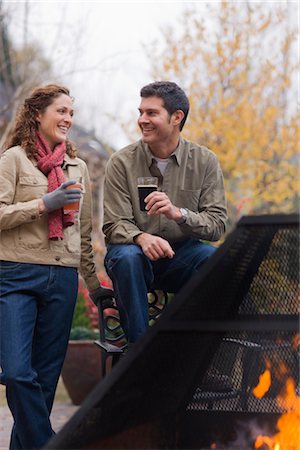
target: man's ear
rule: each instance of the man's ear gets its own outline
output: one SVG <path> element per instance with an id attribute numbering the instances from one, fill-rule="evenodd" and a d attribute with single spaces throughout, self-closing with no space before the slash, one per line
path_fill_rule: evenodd
<path id="1" fill-rule="evenodd" d="M 172 115 L 172 120 L 174 125 L 180 125 L 181 122 L 184 117 L 184 112 L 181 110 L 179 109 L 175 111 Z"/>

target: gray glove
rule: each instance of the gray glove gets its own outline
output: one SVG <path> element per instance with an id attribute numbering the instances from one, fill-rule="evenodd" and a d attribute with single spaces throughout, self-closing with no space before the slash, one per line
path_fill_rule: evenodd
<path id="1" fill-rule="evenodd" d="M 78 183 L 74 180 L 69 180 L 59 185 L 61 186 L 52 192 L 48 193 L 43 196 L 43 200 L 46 208 L 48 212 L 50 212 L 63 207 L 66 203 L 67 204 L 73 203 L 80 200 L 81 196 L 81 188 L 66 188 L 69 186 Z"/>

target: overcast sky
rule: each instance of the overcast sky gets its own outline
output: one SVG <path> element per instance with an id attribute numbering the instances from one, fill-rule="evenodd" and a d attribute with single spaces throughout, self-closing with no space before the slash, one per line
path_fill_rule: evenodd
<path id="1" fill-rule="evenodd" d="M 162 42 L 161 29 L 167 26 L 176 25 L 185 8 L 197 4 L 197 7 L 204 7 L 204 2 L 174 1 L 101 1 L 27 1 L 27 28 L 24 34 L 24 19 L 26 15 L 26 1 L 4 0 L 4 5 L 14 10 L 11 19 L 14 38 L 18 43 L 36 41 L 44 48 L 45 56 L 54 62 L 54 70 L 60 81 L 67 85 L 75 98 L 76 120 L 89 129 L 95 129 L 98 137 L 119 148 L 129 143 L 129 139 L 117 124 L 113 125 L 110 116 L 116 116 L 125 122 L 136 116 L 140 99 L 139 91 L 142 86 L 152 81 L 150 73 L 150 63 L 143 49 L 143 45 L 147 45 L 156 40 Z"/>
<path id="2" fill-rule="evenodd" d="M 143 48 L 156 40 L 160 47 L 163 42 L 161 30 L 169 26 L 175 27 L 178 33 L 180 26 L 179 20 L 186 8 L 197 7 L 197 15 L 203 15 L 203 20 L 209 20 L 205 3 L 219 3 L 218 0 L 199 1 L 115 1 L 87 0 L 83 1 L 53 0 L 49 1 L 17 0 L 3 0 L 3 4 L 12 11 L 11 24 L 15 41 L 21 44 L 26 40 L 30 42 L 38 42 L 43 49 L 47 58 L 53 62 L 53 68 L 59 82 L 66 84 L 75 98 L 75 121 L 89 129 L 94 129 L 98 138 L 102 139 L 117 149 L 131 142 L 116 121 L 112 121 L 110 117 L 115 116 L 124 122 L 137 119 L 140 98 L 139 91 L 142 86 L 152 81 L 150 70 L 150 62 Z M 268 0 L 258 3 L 267 3 L 270 8 L 274 1 Z M 23 28 L 26 15 L 26 4 L 27 6 L 27 28 Z M 239 3 L 243 0 L 232 0 Z M 249 0 L 255 4 L 256 0 Z"/>

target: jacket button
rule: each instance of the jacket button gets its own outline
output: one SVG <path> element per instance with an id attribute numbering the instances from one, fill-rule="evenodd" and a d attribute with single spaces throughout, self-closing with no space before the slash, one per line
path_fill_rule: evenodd
<path id="1" fill-rule="evenodd" d="M 58 256 L 56 256 L 55 259 L 56 261 L 60 261 L 61 258 Z"/>
<path id="2" fill-rule="evenodd" d="M 34 220 L 38 217 L 36 215 L 32 215 L 31 218 L 33 220 Z"/>

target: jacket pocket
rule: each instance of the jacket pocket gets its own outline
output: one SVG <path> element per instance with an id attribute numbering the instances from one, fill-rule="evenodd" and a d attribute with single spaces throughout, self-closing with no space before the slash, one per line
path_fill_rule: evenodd
<path id="1" fill-rule="evenodd" d="M 80 254 L 81 252 L 81 242 L 80 229 L 80 225 L 78 220 L 75 220 L 75 223 L 71 226 L 67 227 L 64 231 L 64 238 L 66 242 L 66 246 L 68 251 L 71 253 Z"/>
<path id="2" fill-rule="evenodd" d="M 22 201 L 28 201 L 40 198 L 47 193 L 48 187 L 48 181 L 46 177 L 34 175 L 27 175 L 25 176 L 20 176 L 18 185 L 17 186 L 15 202 Z"/>
<path id="3" fill-rule="evenodd" d="M 180 205 L 176 206 L 183 207 L 184 207 L 192 211 L 197 212 L 198 210 L 200 200 L 201 190 L 180 190 L 179 197 Z"/>
<path id="4" fill-rule="evenodd" d="M 46 214 L 37 221 L 29 223 L 25 223 L 16 228 L 18 238 L 17 245 L 25 249 L 42 249 L 44 250 L 49 248 L 48 231 L 48 220 Z"/>

